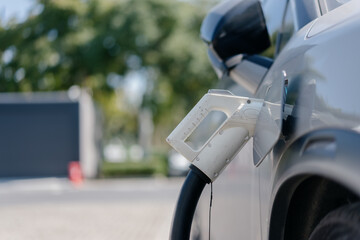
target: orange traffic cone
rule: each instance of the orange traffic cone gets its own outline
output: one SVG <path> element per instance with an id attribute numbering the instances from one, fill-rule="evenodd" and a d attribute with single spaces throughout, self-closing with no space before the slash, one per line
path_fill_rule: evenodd
<path id="1" fill-rule="evenodd" d="M 69 162 L 68 169 L 69 179 L 74 185 L 79 186 L 83 183 L 83 176 L 80 164 L 78 161 L 72 161 L 74 162 Z"/>

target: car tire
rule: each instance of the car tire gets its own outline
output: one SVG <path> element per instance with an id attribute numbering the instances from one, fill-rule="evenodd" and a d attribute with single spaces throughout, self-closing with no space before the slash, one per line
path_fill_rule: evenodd
<path id="1" fill-rule="evenodd" d="M 360 203 L 356 203 L 339 208 L 331 212 L 325 216 L 315 228 L 310 237 L 309 240 L 356 240 L 360 239 Z"/>

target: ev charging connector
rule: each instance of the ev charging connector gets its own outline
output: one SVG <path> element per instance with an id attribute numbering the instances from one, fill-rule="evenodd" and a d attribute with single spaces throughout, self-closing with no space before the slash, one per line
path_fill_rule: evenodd
<path id="1" fill-rule="evenodd" d="M 241 149 L 254 133 L 256 123 L 263 104 L 263 100 L 234 96 L 230 92 L 222 90 L 210 90 L 195 106 L 173 131 L 168 137 L 167 141 L 172 147 L 189 160 L 192 164 L 189 172 L 182 187 L 175 210 L 172 227 L 170 235 L 170 240 L 184 240 L 190 238 L 191 227 L 192 221 L 197 204 L 205 185 L 216 180 L 219 175 Z M 198 128 L 208 115 L 214 111 L 219 111 L 224 113 L 226 118 L 209 138 L 199 147 L 195 149 L 198 144 L 192 143 L 190 137 Z M 204 129 L 199 130 L 204 132 Z"/>
<path id="2" fill-rule="evenodd" d="M 235 96 L 228 91 L 220 90 L 211 90 L 206 94 L 202 98 L 166 139 L 171 146 L 186 158 L 195 166 L 200 170 L 213 182 L 253 135 L 260 110 L 263 104 L 263 100 L 251 98 Z M 189 136 L 197 129 L 200 124 L 211 111 L 218 111 L 223 112 L 226 116 L 225 120 L 210 137 L 199 149 L 195 149 L 187 143 Z"/>

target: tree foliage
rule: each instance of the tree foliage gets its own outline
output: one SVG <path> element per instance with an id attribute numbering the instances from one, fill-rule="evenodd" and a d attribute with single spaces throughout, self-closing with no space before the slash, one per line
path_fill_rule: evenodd
<path id="1" fill-rule="evenodd" d="M 74 85 L 78 85 L 89 90 L 102 108 L 105 115 L 106 137 L 120 135 L 135 138 L 138 130 L 138 114 L 141 109 L 146 108 L 151 110 L 155 126 L 155 137 L 162 140 L 184 115 L 215 82 L 215 76 L 207 60 L 206 49 L 199 36 L 200 25 L 205 13 L 202 1 L 192 3 L 181 1 L 149 0 L 145 1 L 135 0 L 112 1 L 90 0 L 86 1 L 76 0 L 40 0 L 36 6 L 38 13 L 30 16 L 24 23 L 10 23 L 0 25 L 0 52 L 2 59 L 0 66 L 0 92 L 65 90 Z"/>

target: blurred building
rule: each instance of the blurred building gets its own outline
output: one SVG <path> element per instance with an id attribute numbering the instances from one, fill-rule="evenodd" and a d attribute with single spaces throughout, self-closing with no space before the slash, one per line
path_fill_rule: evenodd
<path id="1" fill-rule="evenodd" d="M 99 124 L 99 118 L 93 102 L 91 96 L 84 91 L 77 87 L 73 87 L 67 92 L 20 93 L 0 93 L 0 178 L 52 177 L 64 177 L 68 176 L 69 166 L 70 162 L 79 162 L 83 175 L 88 178 L 92 178 L 97 176 L 101 160 L 101 124 Z"/>

